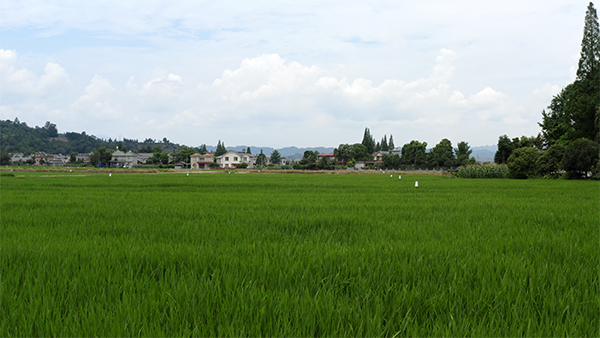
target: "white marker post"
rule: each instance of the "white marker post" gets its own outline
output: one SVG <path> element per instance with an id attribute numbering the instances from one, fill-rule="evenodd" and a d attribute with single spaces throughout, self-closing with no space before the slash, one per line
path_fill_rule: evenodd
<path id="1" fill-rule="evenodd" d="M 418 187 L 418 181 L 415 181 L 415 187 Z"/>
<path id="2" fill-rule="evenodd" d="M 109 177 L 113 176 L 112 175 L 112 173 L 109 173 Z"/>
<path id="3" fill-rule="evenodd" d="M 401 175 L 399 175 L 399 179 L 401 179 Z"/>

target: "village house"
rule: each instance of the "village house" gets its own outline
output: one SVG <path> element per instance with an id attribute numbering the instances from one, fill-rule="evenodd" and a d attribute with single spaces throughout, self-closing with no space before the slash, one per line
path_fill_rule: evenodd
<path id="1" fill-rule="evenodd" d="M 333 153 L 321 153 L 317 155 L 317 161 L 321 161 L 323 159 L 321 158 L 326 158 L 328 162 L 329 161 L 335 161 L 335 157 Z"/>
<path id="2" fill-rule="evenodd" d="M 11 162 L 15 163 L 20 162 L 24 163 L 32 159 L 32 156 L 26 156 L 22 153 L 13 153 L 11 157 Z"/>
<path id="3" fill-rule="evenodd" d="M 111 167 L 134 168 L 132 167 L 137 164 L 137 155 L 130 151 L 126 153 L 117 149 L 112 155 L 112 157 L 108 165 Z"/>
<path id="4" fill-rule="evenodd" d="M 78 153 L 76 156 L 76 161 L 80 161 L 84 163 L 89 163 L 91 160 L 91 153 Z"/>
<path id="5" fill-rule="evenodd" d="M 355 165 L 355 169 L 357 169 L 361 170 L 366 167 L 369 166 L 375 166 L 379 164 L 383 164 L 383 154 L 380 150 L 379 152 L 375 152 L 371 154 L 372 158 L 372 160 L 362 161 L 356 161 Z"/>
<path id="6" fill-rule="evenodd" d="M 248 164 L 248 168 L 254 168 L 255 164 L 255 156 L 251 154 L 246 153 L 246 151 L 238 152 L 230 150 L 224 154 L 216 158 L 216 162 L 220 165 L 221 168 L 235 168 L 237 164 L 246 163 Z"/>
<path id="7" fill-rule="evenodd" d="M 137 163 L 138 165 L 142 164 L 146 164 L 148 159 L 154 155 L 153 153 L 137 153 Z"/>
<path id="8" fill-rule="evenodd" d="M 196 153 L 190 156 L 191 168 L 194 169 L 209 169 L 209 165 L 214 162 L 214 155 L 213 153 L 209 153 L 203 154 Z"/>

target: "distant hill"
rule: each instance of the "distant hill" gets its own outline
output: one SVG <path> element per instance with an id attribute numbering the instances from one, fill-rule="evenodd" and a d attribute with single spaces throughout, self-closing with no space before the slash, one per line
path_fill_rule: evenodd
<path id="1" fill-rule="evenodd" d="M 472 147 L 473 153 L 472 151 L 471 157 L 475 157 L 475 159 L 479 162 L 491 162 L 494 160 L 494 156 L 497 150 L 497 145 L 487 145 L 489 146 Z"/>

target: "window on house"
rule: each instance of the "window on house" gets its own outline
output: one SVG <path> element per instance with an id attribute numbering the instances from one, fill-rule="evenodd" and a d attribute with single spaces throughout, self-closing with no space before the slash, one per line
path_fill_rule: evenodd
<path id="1" fill-rule="evenodd" d="M 238 161 L 238 157 L 234 157 L 234 161 Z"/>
<path id="2" fill-rule="evenodd" d="M 225 157 L 225 161 L 229 161 L 229 157 Z"/>

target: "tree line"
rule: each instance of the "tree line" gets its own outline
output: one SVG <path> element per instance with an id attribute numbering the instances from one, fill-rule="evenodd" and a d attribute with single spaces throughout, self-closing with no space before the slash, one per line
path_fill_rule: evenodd
<path id="1" fill-rule="evenodd" d="M 507 135 L 499 136 L 498 147 L 494 160 L 496 163 L 508 165 L 509 176 L 515 178 L 550 177 L 556 178 L 564 175 L 568 178 L 584 178 L 591 172 L 593 176 L 600 179 L 600 32 L 596 10 L 590 1 L 586 12 L 583 36 L 576 80 L 562 89 L 558 95 L 554 96 L 546 110 L 542 111 L 541 133 L 536 136 L 509 139 Z"/>

